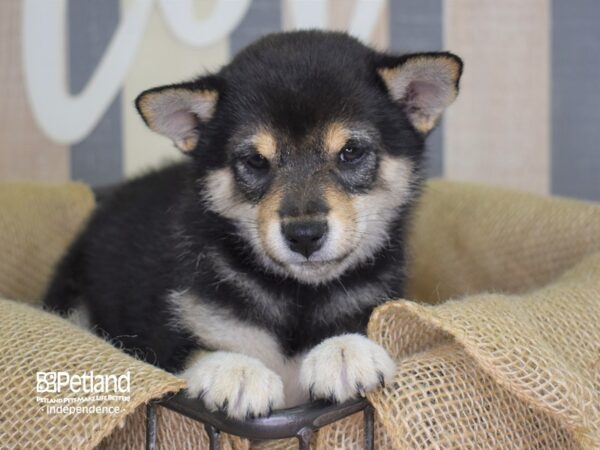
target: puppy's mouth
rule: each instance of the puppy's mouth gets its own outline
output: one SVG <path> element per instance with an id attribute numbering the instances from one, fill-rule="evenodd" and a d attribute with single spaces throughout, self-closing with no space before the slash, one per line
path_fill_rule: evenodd
<path id="1" fill-rule="evenodd" d="M 284 262 L 275 258 L 271 258 L 274 263 L 278 266 L 280 270 L 302 282 L 310 284 L 318 284 L 329 281 L 341 275 L 347 268 L 353 252 L 348 252 L 338 257 L 327 259 L 309 259 L 302 261 L 288 261 Z"/>
<path id="2" fill-rule="evenodd" d="M 351 253 L 350 252 L 338 257 L 330 259 L 318 260 L 308 260 L 297 263 L 291 263 L 291 265 L 297 265 L 303 267 L 310 268 L 314 267 L 317 268 L 322 266 L 339 264 L 345 260 Z"/>
<path id="3" fill-rule="evenodd" d="M 335 265 L 342 263 L 350 254 L 350 252 L 339 257 L 334 258 L 330 259 L 309 259 L 302 261 L 283 261 L 272 255 L 269 255 L 273 262 L 282 267 L 298 267 L 308 269 L 317 269 L 320 267 Z"/>

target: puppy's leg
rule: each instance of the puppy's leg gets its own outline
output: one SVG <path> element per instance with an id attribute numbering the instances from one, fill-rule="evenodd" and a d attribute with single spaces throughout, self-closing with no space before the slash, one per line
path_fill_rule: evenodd
<path id="1" fill-rule="evenodd" d="M 228 416 L 237 419 L 244 419 L 248 417 L 268 415 L 272 409 L 282 407 L 284 403 L 283 384 L 281 378 L 274 372 L 269 369 L 259 360 L 242 354 L 220 351 L 212 352 L 200 351 L 193 355 L 186 369 L 180 374 L 187 382 L 187 390 L 189 395 L 193 397 L 201 397 L 208 409 L 213 410 L 224 410 Z"/>
<path id="2" fill-rule="evenodd" d="M 300 380 L 303 387 L 309 391 L 311 397 L 331 399 L 340 403 L 354 397 L 361 396 L 392 378 L 395 371 L 395 363 L 381 346 L 359 334 L 347 334 L 326 339 L 309 352 L 302 363 L 300 374 Z"/>

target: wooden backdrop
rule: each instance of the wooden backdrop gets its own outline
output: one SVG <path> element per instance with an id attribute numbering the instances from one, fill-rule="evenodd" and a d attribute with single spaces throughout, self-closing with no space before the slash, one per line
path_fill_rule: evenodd
<path id="1" fill-rule="evenodd" d="M 188 78 L 223 65 L 240 48 L 264 33 L 289 29 L 315 27 L 347 30 L 378 47 L 400 52 L 446 49 L 463 56 L 466 64 L 461 95 L 430 140 L 430 175 L 508 186 L 540 193 L 600 200 L 600 1 L 591 0 L 223 0 L 1 0 L 0 11 L 0 179 L 82 180 L 97 186 L 109 184 L 178 156 L 167 140 L 147 131 L 132 106 L 133 98 L 145 88 Z"/>

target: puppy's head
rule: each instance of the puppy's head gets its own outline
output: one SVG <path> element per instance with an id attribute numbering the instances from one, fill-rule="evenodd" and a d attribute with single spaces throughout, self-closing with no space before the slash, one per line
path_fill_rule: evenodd
<path id="1" fill-rule="evenodd" d="M 456 97 L 463 63 L 450 53 L 434 53 L 394 56 L 379 53 L 340 33 L 296 32 L 269 36 L 248 47 L 218 73 L 191 82 L 151 89 L 141 94 L 135 102 L 149 128 L 170 137 L 179 149 L 193 157 L 196 162 L 199 192 L 208 208 L 235 224 L 239 234 L 267 268 L 307 283 L 318 284 L 335 278 L 351 267 L 373 256 L 389 239 L 393 224 L 410 199 L 419 178 L 424 139 L 436 124 L 442 112 Z"/>

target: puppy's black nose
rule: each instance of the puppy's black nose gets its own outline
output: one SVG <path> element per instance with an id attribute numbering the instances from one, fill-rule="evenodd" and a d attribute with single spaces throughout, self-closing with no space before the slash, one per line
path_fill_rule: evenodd
<path id="1" fill-rule="evenodd" d="M 282 224 L 282 230 L 283 234 L 287 241 L 289 248 L 293 251 L 301 254 L 308 258 L 321 247 L 325 239 L 325 235 L 327 232 L 327 223 L 324 221 L 307 221 L 295 220 Z"/>

